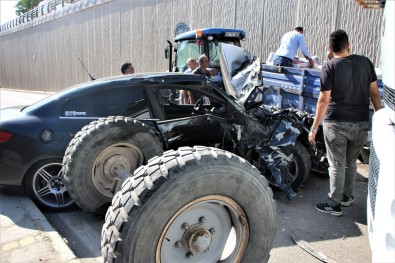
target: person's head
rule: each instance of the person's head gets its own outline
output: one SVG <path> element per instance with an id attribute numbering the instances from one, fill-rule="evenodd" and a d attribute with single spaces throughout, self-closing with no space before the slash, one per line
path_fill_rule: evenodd
<path id="1" fill-rule="evenodd" d="M 298 26 L 298 27 L 295 28 L 296 31 L 302 34 L 303 34 L 303 27 Z"/>
<path id="2" fill-rule="evenodd" d="M 197 67 L 197 63 L 195 59 L 194 58 L 190 58 L 187 60 L 187 64 L 189 68 L 193 70 Z"/>
<path id="3" fill-rule="evenodd" d="M 134 66 L 133 68 L 132 63 L 127 62 L 125 63 L 121 66 L 121 70 L 122 74 L 134 74 Z"/>
<path id="4" fill-rule="evenodd" d="M 209 61 L 208 57 L 204 54 L 200 56 L 198 60 L 199 62 L 199 67 L 203 69 L 205 69 L 209 67 Z"/>
<path id="5" fill-rule="evenodd" d="M 332 52 L 337 53 L 339 53 L 343 51 L 349 51 L 349 39 L 347 33 L 343 30 L 340 29 L 335 31 L 330 34 L 329 43 L 329 48 Z"/>

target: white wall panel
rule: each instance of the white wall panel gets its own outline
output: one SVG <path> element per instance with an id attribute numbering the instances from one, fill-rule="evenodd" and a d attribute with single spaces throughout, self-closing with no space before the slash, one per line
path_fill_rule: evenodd
<path id="1" fill-rule="evenodd" d="M 143 43 L 144 35 L 144 22 L 143 17 L 144 9 L 143 5 L 144 1 L 142 0 L 134 0 L 131 4 L 132 19 L 131 20 L 132 24 L 131 25 L 131 48 L 132 46 L 131 53 L 131 59 L 133 62 L 134 67 L 136 72 L 143 72 L 143 51 L 145 47 Z"/>
<path id="2" fill-rule="evenodd" d="M 244 29 L 247 34 L 247 40 L 241 44 L 264 62 L 271 51 L 275 51 L 279 46 L 282 35 L 297 26 L 304 26 L 308 49 L 312 55 L 317 55 L 322 62 L 325 57 L 329 34 L 334 30 L 340 28 L 349 32 L 352 52 L 368 56 L 379 67 L 380 30 L 382 10 L 365 10 L 358 6 L 353 0 L 184 0 L 82 0 L 69 8 L 65 7 L 47 15 L 5 32 L 0 32 L 0 87 L 31 90 L 56 91 L 78 83 L 89 81 L 89 77 L 78 60 L 80 58 L 93 77 L 98 78 L 120 74 L 120 67 L 123 62 L 129 61 L 133 63 L 136 72 L 166 71 L 169 63 L 164 58 L 164 50 L 168 39 L 174 43 L 174 28 L 178 22 L 184 22 L 192 29 L 207 27 L 232 27 Z"/>
<path id="3" fill-rule="evenodd" d="M 295 11 L 297 8 L 297 0 L 279 0 L 275 1 L 264 1 L 262 22 L 260 26 L 262 33 L 262 38 L 258 40 L 253 40 L 261 43 L 261 53 L 257 56 L 261 57 L 262 62 L 266 60 L 270 52 L 275 52 L 278 47 L 279 47 L 282 35 L 287 32 L 291 30 L 295 27 L 296 23 Z M 248 39 L 250 38 L 247 33 Z"/>
<path id="4" fill-rule="evenodd" d="M 234 28 L 235 26 L 235 4 L 237 0 L 213 0 L 212 7 L 212 25 L 213 27 Z"/>
<path id="5" fill-rule="evenodd" d="M 336 9 L 338 0 L 327 1 L 324 9 L 322 5 L 317 5 L 317 0 L 299 0 L 299 7 L 297 17 L 296 26 L 301 26 L 304 28 L 304 32 L 306 43 L 308 50 L 312 56 L 318 56 L 321 62 L 326 58 L 326 54 L 328 43 L 328 39 L 329 35 L 333 30 L 334 25 L 335 21 L 333 19 L 336 15 Z M 299 51 L 299 57 L 303 57 L 302 53 Z"/>
<path id="6" fill-rule="evenodd" d="M 191 29 L 212 27 L 212 2 L 216 0 L 201 0 L 199 1 L 192 1 L 192 10 L 193 16 L 192 18 Z"/>
<path id="7" fill-rule="evenodd" d="M 115 58 L 114 64 L 113 69 L 114 67 L 113 75 L 120 75 L 121 73 L 120 69 L 122 64 L 125 62 L 131 62 L 134 66 L 135 62 L 131 58 L 131 48 L 132 50 L 131 41 L 131 25 L 132 27 L 131 18 L 131 1 L 121 0 L 123 1 L 119 1 L 120 7 L 119 5 L 120 11 L 120 18 L 119 16 L 120 21 L 119 38 L 120 36 L 119 44 L 120 54 L 118 59 Z"/>
<path id="8" fill-rule="evenodd" d="M 352 1 L 339 1 L 341 13 L 338 20 L 337 28 L 345 30 L 349 35 L 351 47 L 351 53 L 361 54 L 371 58 L 377 67 L 379 64 L 379 52 L 380 47 L 379 43 L 380 35 L 380 29 L 382 13 L 382 9 L 378 10 L 363 9 Z"/>
<path id="9" fill-rule="evenodd" d="M 169 19 L 169 14 L 173 14 L 173 8 L 175 5 L 170 1 L 158 1 L 156 8 L 156 27 L 157 40 L 156 47 L 157 61 L 156 65 L 151 65 L 153 68 L 150 70 L 159 71 L 164 71 L 168 70 L 168 60 L 165 59 L 165 55 L 164 50 L 167 45 L 167 39 L 173 43 L 174 43 L 174 30 L 175 24 L 179 22 L 183 22 L 189 20 L 190 14 L 188 6 L 186 7 L 184 12 L 179 12 L 179 16 L 177 15 L 173 21 L 173 18 Z M 189 1 L 182 1 L 184 2 L 189 4 Z"/>
<path id="10" fill-rule="evenodd" d="M 247 33 L 247 39 L 245 47 L 252 53 L 256 55 L 260 53 L 261 46 L 262 32 L 261 27 L 264 13 L 263 8 L 264 1 L 248 0 L 238 0 L 236 7 L 236 20 L 235 27 L 240 29 L 244 29 Z"/>

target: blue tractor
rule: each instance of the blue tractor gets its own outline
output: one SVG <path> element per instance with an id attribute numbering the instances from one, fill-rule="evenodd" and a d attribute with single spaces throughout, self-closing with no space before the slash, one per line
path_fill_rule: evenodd
<path id="1" fill-rule="evenodd" d="M 235 45 L 241 47 L 240 42 L 246 38 L 245 30 L 225 28 L 205 28 L 203 29 L 197 29 L 182 33 L 176 36 L 175 39 L 176 44 L 174 46 L 170 41 L 166 41 L 170 44 L 165 48 L 165 56 L 169 63 L 169 72 L 184 72 L 188 67 L 186 63 L 189 58 L 193 58 L 198 59 L 200 55 L 204 54 L 208 56 L 210 63 L 210 67 L 213 68 L 219 69 L 219 56 L 218 43 L 225 43 Z M 175 54 L 175 59 L 173 62 L 173 51 Z"/>

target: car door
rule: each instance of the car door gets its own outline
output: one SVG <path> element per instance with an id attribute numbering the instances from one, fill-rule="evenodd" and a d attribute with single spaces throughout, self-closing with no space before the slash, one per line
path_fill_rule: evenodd
<path id="1" fill-rule="evenodd" d="M 158 121 L 157 125 L 164 139 L 167 143 L 168 148 L 174 149 L 182 146 L 205 145 L 220 145 L 224 134 L 225 119 L 224 117 L 226 110 L 226 102 L 215 96 L 208 90 L 204 90 L 204 86 L 185 86 L 173 85 L 175 86 L 158 87 L 154 87 L 155 92 L 158 102 L 157 102 L 163 114 L 163 119 Z M 185 104 L 180 99 L 180 94 L 185 91 L 190 92 L 196 100 L 196 104 Z"/>

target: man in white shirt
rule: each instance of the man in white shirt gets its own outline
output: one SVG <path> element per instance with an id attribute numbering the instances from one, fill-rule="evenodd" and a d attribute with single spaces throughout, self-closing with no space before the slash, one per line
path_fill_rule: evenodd
<path id="1" fill-rule="evenodd" d="M 198 65 L 196 60 L 193 58 L 189 58 L 187 61 L 188 69 L 184 71 L 186 72 L 183 73 L 192 73 L 192 71 L 196 69 Z"/>
<path id="2" fill-rule="evenodd" d="M 292 67 L 293 61 L 298 50 L 299 47 L 302 53 L 305 57 L 305 58 L 309 60 L 310 67 L 314 67 L 314 62 L 311 57 L 310 53 L 308 51 L 306 46 L 302 27 L 296 27 L 295 30 L 285 33 L 282 38 L 280 47 L 275 54 L 276 56 L 273 63 L 275 66 L 279 66 Z"/>

